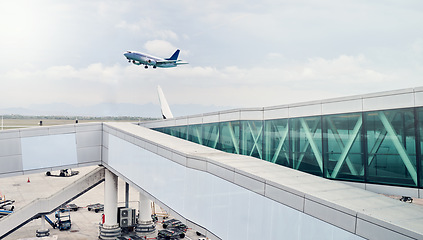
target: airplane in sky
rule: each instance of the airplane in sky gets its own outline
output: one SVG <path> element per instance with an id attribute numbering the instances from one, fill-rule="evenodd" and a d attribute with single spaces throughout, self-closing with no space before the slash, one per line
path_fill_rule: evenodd
<path id="1" fill-rule="evenodd" d="M 173 55 L 169 58 L 161 58 L 153 56 L 147 54 L 134 51 L 127 51 L 123 54 L 128 60 L 128 62 L 131 62 L 136 65 L 145 65 L 145 68 L 148 68 L 148 66 L 152 66 L 154 68 L 158 67 L 165 68 L 175 67 L 181 64 L 188 64 L 188 63 L 178 59 L 179 54 L 180 50 L 178 48 Z"/>

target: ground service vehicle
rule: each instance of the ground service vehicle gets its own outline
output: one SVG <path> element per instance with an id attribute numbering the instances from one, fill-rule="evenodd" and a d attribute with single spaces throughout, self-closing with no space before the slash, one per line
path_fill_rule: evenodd
<path id="1" fill-rule="evenodd" d="M 181 231 L 186 232 L 187 230 L 187 226 L 180 221 L 176 219 L 171 219 L 163 222 L 163 227 L 164 229 L 168 228 L 172 228 L 177 229 Z"/>
<path id="2" fill-rule="evenodd" d="M 91 204 L 87 206 L 88 210 L 88 211 L 92 211 L 92 210 L 96 212 L 97 214 L 100 211 L 104 211 L 104 205 L 99 203 L 95 203 L 97 204 Z"/>
<path id="3" fill-rule="evenodd" d="M 183 238 L 185 237 L 185 233 L 180 231 L 175 231 L 168 229 L 163 229 L 165 230 L 160 230 L 158 233 L 157 239 L 160 240 L 174 240 L 179 238 Z"/>

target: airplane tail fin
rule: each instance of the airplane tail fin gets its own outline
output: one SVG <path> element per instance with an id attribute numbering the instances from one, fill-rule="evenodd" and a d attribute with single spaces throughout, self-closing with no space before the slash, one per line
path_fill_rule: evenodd
<path id="1" fill-rule="evenodd" d="M 173 114 L 172 114 L 169 106 L 162 90 L 160 86 L 158 84 L 157 90 L 158 88 L 158 92 L 161 109 L 163 119 L 166 119 L 173 118 Z"/>
<path id="2" fill-rule="evenodd" d="M 180 51 L 178 48 L 173 55 L 169 58 L 168 58 L 164 60 L 177 60 L 178 58 L 178 56 Z"/>

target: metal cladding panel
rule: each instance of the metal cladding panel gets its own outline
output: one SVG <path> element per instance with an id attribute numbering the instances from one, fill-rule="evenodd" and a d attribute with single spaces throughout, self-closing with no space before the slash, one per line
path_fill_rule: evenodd
<path id="1" fill-rule="evenodd" d="M 326 206 L 320 203 L 318 203 L 308 199 L 305 200 L 304 212 L 310 215 L 318 218 L 330 223 L 335 224 L 346 230 L 350 232 L 355 232 L 355 224 L 356 218 L 354 215 L 350 215 L 344 212 L 339 211 L 329 206 Z"/>
<path id="2" fill-rule="evenodd" d="M 1 175 L 2 174 L 6 174 L 10 173 L 19 172 L 23 170 L 22 157 L 21 155 L 13 155 L 15 156 L 0 157 L 0 177 Z"/>
<path id="3" fill-rule="evenodd" d="M 102 131 L 88 131 L 84 132 L 77 132 L 76 135 L 76 141 L 78 148 L 89 147 L 96 146 L 100 146 L 102 142 Z"/>
<path id="4" fill-rule="evenodd" d="M 20 136 L 20 135 L 19 131 L 15 130 L 2 130 L 4 131 L 0 131 L 0 140 L 3 139 L 19 138 Z"/>
<path id="5" fill-rule="evenodd" d="M 415 238 L 412 238 L 408 237 L 396 232 L 386 228 L 380 226 L 371 222 L 358 218 L 357 221 L 357 228 L 356 230 L 357 234 L 367 239 L 374 239 L 393 240 L 411 240 Z"/>
<path id="6" fill-rule="evenodd" d="M 14 138 L 10 139 L 6 139 L 0 140 L 0 157 L 4 157 L 8 156 L 19 155 L 21 154 L 21 143 L 20 138 Z M 1 168 L 1 164 L 0 166 Z"/>
<path id="7" fill-rule="evenodd" d="M 297 117 L 312 116 L 320 115 L 322 114 L 321 107 L 322 107 L 321 104 L 314 104 L 312 105 L 307 105 L 291 107 L 289 109 L 289 117 L 293 118 Z"/>
<path id="8" fill-rule="evenodd" d="M 78 162 L 79 164 L 83 163 L 94 162 L 101 162 L 102 158 L 101 149 L 103 148 L 100 146 L 93 146 L 95 147 L 91 147 L 77 148 L 77 156 Z"/>
<path id="9" fill-rule="evenodd" d="M 363 106 L 362 99 L 355 99 L 353 100 L 349 100 L 336 102 L 332 102 L 322 103 L 322 114 L 324 115 L 335 114 L 348 113 L 357 112 L 361 112 L 363 109 L 362 104 Z"/>
<path id="10" fill-rule="evenodd" d="M 219 122 L 219 115 L 217 112 L 216 114 L 208 115 L 203 115 L 203 123 L 212 123 Z"/>
<path id="11" fill-rule="evenodd" d="M 174 122 L 177 120 L 173 119 L 168 119 L 164 120 L 160 122 L 159 122 L 157 126 L 160 127 L 168 127 L 175 126 L 176 123 Z"/>
<path id="12" fill-rule="evenodd" d="M 202 116 L 194 116 L 192 117 L 188 117 L 188 125 L 191 125 L 202 124 L 203 120 Z"/>
<path id="13" fill-rule="evenodd" d="M 235 121 L 241 120 L 240 119 L 240 112 L 239 110 L 235 110 L 233 111 L 221 112 L 219 116 L 220 118 L 220 122 Z"/>
<path id="14" fill-rule="evenodd" d="M 77 124 L 75 125 L 76 129 L 77 132 L 88 131 L 102 131 L 103 124 L 101 123 L 85 123 L 83 124 Z"/>
<path id="15" fill-rule="evenodd" d="M 35 128 L 20 129 L 20 136 L 23 137 L 31 137 L 40 136 L 44 136 L 49 134 L 49 128 L 47 127 L 33 127 Z"/>
<path id="16" fill-rule="evenodd" d="M 288 107 L 282 107 L 284 108 L 268 109 L 269 110 L 265 109 L 264 112 L 264 120 L 277 119 L 281 119 L 288 118 L 289 116 L 289 111 Z"/>
<path id="17" fill-rule="evenodd" d="M 49 129 L 49 134 L 53 135 L 56 134 L 60 134 L 75 133 L 76 131 L 75 125 L 63 125 L 59 126 L 50 126 Z"/>
<path id="18" fill-rule="evenodd" d="M 415 92 L 415 105 L 416 107 L 420 107 L 423 106 L 423 92 L 421 91 L 417 92 Z"/>
<path id="19" fill-rule="evenodd" d="M 60 135 L 52 135 L 32 137 L 23 138 L 21 139 L 22 153 L 23 169 L 24 171 L 29 170 L 45 168 L 51 167 L 62 166 L 77 164 L 77 160 L 76 143 L 75 134 L 64 134 Z"/>
<path id="20" fill-rule="evenodd" d="M 373 97 L 363 98 L 363 111 L 367 111 L 382 110 L 388 109 L 403 108 L 414 107 L 414 94 L 412 93 L 404 93 L 406 94 L 386 95 L 387 96 Z"/>
<path id="21" fill-rule="evenodd" d="M 143 126 L 149 128 L 154 128 L 163 127 L 164 123 L 163 121 L 155 121 L 153 122 L 142 122 L 138 125 Z"/>
<path id="22" fill-rule="evenodd" d="M 260 110 L 241 110 L 240 115 L 240 120 L 263 120 L 263 111 L 262 109 Z"/>
<path id="23" fill-rule="evenodd" d="M 188 124 L 188 119 L 186 118 L 178 118 L 180 119 L 175 119 L 175 126 L 183 126 Z"/>

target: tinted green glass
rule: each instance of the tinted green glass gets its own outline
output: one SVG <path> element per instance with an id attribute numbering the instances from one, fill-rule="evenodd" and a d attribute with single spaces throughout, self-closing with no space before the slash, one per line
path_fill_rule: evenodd
<path id="1" fill-rule="evenodd" d="M 415 142 L 414 114 L 412 109 L 402 109 L 400 110 L 379 111 L 366 113 L 367 145 L 368 151 L 367 168 L 367 178 L 369 182 L 384 183 L 411 186 L 417 186 L 416 153 Z"/>
<path id="2" fill-rule="evenodd" d="M 263 122 L 261 121 L 241 121 L 241 135 L 240 150 L 242 155 L 251 156 L 261 159 L 263 159 L 263 153 L 262 148 L 263 144 L 262 140 L 263 128 Z"/>
<path id="3" fill-rule="evenodd" d="M 290 126 L 291 146 L 292 155 L 293 161 L 293 168 L 302 171 L 310 173 L 315 175 L 322 176 L 323 174 L 322 145 L 321 117 L 314 117 L 300 118 L 290 119 L 289 126 Z"/>
<path id="4" fill-rule="evenodd" d="M 203 125 L 202 131 L 203 129 L 202 138 L 202 144 L 209 147 L 216 149 L 219 141 L 219 123 L 211 123 L 207 124 L 203 124 L 202 127 Z"/>
<path id="5" fill-rule="evenodd" d="M 362 118 L 361 113 L 354 113 L 352 114 L 343 114 L 339 115 L 323 116 L 323 141 L 326 146 L 324 152 L 325 178 L 342 179 L 364 181 L 364 163 L 362 149 L 362 140 L 361 136 L 362 124 Z"/>
<path id="6" fill-rule="evenodd" d="M 240 130 L 240 126 L 239 121 L 234 121 L 230 122 L 224 122 L 220 123 L 220 132 L 219 130 L 220 135 L 218 147 L 218 149 L 226 152 L 240 154 L 239 147 Z"/>
<path id="7" fill-rule="evenodd" d="M 187 140 L 188 138 L 187 129 L 189 128 L 186 126 L 175 126 L 177 127 L 172 127 L 171 130 L 170 134 L 173 136 L 183 139 Z"/>
<path id="8" fill-rule="evenodd" d="M 292 161 L 290 161 L 289 152 L 289 136 L 288 119 L 279 119 L 275 120 L 271 120 L 265 121 L 264 144 L 264 160 L 275 163 L 280 165 L 292 167 Z"/>
<path id="9" fill-rule="evenodd" d="M 202 144 L 202 126 L 200 125 L 189 125 L 188 128 L 188 140 L 192 142 L 199 143 L 197 144 Z"/>
<path id="10" fill-rule="evenodd" d="M 416 111 L 418 118 L 419 136 L 420 158 L 420 186 L 422 189 L 423 185 L 423 150 L 422 152 L 423 146 L 423 108 L 417 108 Z"/>

